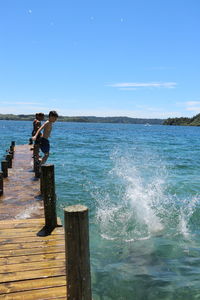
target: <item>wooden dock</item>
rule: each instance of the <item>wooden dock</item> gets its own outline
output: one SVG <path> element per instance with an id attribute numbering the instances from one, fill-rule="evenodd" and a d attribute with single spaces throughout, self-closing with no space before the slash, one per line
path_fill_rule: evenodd
<path id="1" fill-rule="evenodd" d="M 13 168 L 9 170 L 9 175 L 4 181 L 4 194 L 0 198 L 0 299 L 28 300 L 31 299 L 66 299 L 65 253 L 64 236 L 64 231 L 62 227 L 55 228 L 51 234 L 47 236 L 38 236 L 45 223 L 43 216 L 43 205 L 39 195 L 39 181 L 35 179 L 32 170 L 32 152 L 27 144 L 22 146 L 16 146 L 15 151 L 15 156 L 13 160 Z"/>
<path id="2" fill-rule="evenodd" d="M 4 179 L 4 194 L 0 198 L 0 220 L 7 219 L 12 219 L 16 218 L 18 219 L 34 217 L 43 217 L 43 207 L 42 202 L 40 196 L 40 187 L 39 180 L 35 178 L 33 170 L 33 157 L 32 159 L 33 152 L 29 150 L 32 148 L 28 145 L 21 145 L 15 147 L 14 159 L 12 161 L 12 168 L 8 168 L 8 177 Z"/>

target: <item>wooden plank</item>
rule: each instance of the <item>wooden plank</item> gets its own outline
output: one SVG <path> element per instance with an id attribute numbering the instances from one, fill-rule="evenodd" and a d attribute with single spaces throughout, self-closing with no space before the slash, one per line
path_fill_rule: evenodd
<path id="1" fill-rule="evenodd" d="M 45 269 L 37 270 L 17 271 L 12 273 L 2 274 L 0 274 L 0 282 L 3 283 L 13 281 L 26 280 L 31 279 L 35 279 L 51 277 L 56 276 L 65 275 L 65 267 L 52 267 L 50 268 Z"/>
<path id="2" fill-rule="evenodd" d="M 48 240 L 44 242 L 39 240 L 35 242 L 20 243 L 4 244 L 2 245 L 0 242 L 0 251 L 3 250 L 27 249 L 34 248 L 38 248 L 55 246 L 64 245 L 64 236 L 62 239 L 58 239 L 50 240 L 50 241 Z"/>
<path id="3" fill-rule="evenodd" d="M 41 254 L 35 255 L 37 254 L 25 256 L 24 255 L 16 257 L 15 256 L 11 257 L 8 257 L 0 258 L 0 266 L 12 264 L 30 262 L 39 262 L 44 261 L 61 259 L 65 258 L 65 253 L 64 251 L 60 251 L 58 252 L 45 254 Z"/>
<path id="4" fill-rule="evenodd" d="M 43 225 L 38 224 L 38 225 L 33 227 L 30 225 L 29 227 L 13 228 L 8 228 L 0 229 L 0 235 L 4 234 L 5 233 L 12 233 L 17 234 L 23 232 L 32 232 L 32 231 L 36 232 L 40 230 L 40 229 L 44 227 L 44 223 Z M 56 227 L 53 232 L 55 231 L 60 232 L 64 232 L 62 227 Z"/>
<path id="5" fill-rule="evenodd" d="M 59 247 L 47 247 L 39 248 L 27 249 L 9 250 L 4 250 L 0 251 L 0 257 L 5 257 L 16 256 L 23 255 L 40 254 L 54 253 L 57 252 L 64 251 L 64 245 L 60 245 Z"/>
<path id="6" fill-rule="evenodd" d="M 12 220 L 12 219 L 8 221 L 9 220 L 5 220 L 5 221 L 6 222 L 0 221 L 0 231 L 1 229 L 16 228 L 31 227 L 29 226 L 33 227 L 36 226 L 36 227 L 40 226 L 44 226 L 45 222 L 44 219 L 40 218 L 42 219 L 30 219 L 16 220 Z"/>
<path id="7" fill-rule="evenodd" d="M 0 221 L 0 231 L 1 229 L 10 228 L 19 228 L 28 227 L 32 227 L 36 226 L 36 227 L 40 226 L 44 226 L 45 222 L 45 219 L 43 218 L 38 218 L 36 219 L 12 219 L 8 220 Z M 58 218 L 58 223 L 61 227 L 62 225 L 60 218 Z"/>
<path id="8" fill-rule="evenodd" d="M 37 191 L 36 190 L 33 194 L 29 194 L 29 198 L 28 199 L 26 198 L 18 199 L 18 203 L 15 198 L 16 197 L 10 198 L 8 198 L 8 195 L 6 200 L 1 199 L 1 213 L 6 213 L 6 209 L 8 214 L 12 213 L 11 214 L 7 219 L 15 219 L 19 213 L 23 213 L 25 210 L 29 210 L 30 208 L 35 209 L 42 210 L 42 203 L 41 201 L 37 201 L 33 198 L 36 196 Z M 15 211 L 11 211 L 11 209 L 14 207 L 17 211 L 17 215 Z M 43 216 L 42 211 L 38 217 L 39 218 L 41 218 Z M 18 194 L 17 193 L 16 189 L 15 192 L 13 189 L 13 193 L 16 194 Z M 10 184 L 8 188 L 12 189 L 12 187 Z M 4 197 L 6 197 L 6 193 L 3 193 Z M 23 194 L 20 196 L 23 197 Z M 26 191 L 25 189 L 24 194 Z M 24 219 L 23 216 L 22 219 Z M 9 208 L 9 212 L 8 210 Z"/>
<path id="9" fill-rule="evenodd" d="M 1 250 L 1 245 L 8 244 L 12 244 L 25 243 L 23 244 L 30 243 L 38 242 L 43 242 L 55 240 L 60 240 L 64 239 L 64 235 L 62 234 L 58 234 L 60 235 L 51 235 L 42 237 L 34 236 L 28 237 L 28 240 L 27 237 L 19 237 L 16 239 L 15 237 L 9 238 L 4 238 L 0 239 L 0 248 Z"/>
<path id="10" fill-rule="evenodd" d="M 37 233 L 43 228 L 38 228 L 38 230 L 34 229 L 30 230 L 24 230 L 26 231 L 21 230 L 24 228 L 16 228 L 18 229 L 10 230 L 1 230 L 0 233 L 0 238 L 8 237 L 16 237 L 29 236 L 33 236 L 37 235 Z M 51 234 L 52 235 L 62 234 L 64 233 L 63 228 L 59 227 L 61 228 L 55 228 Z"/>
<path id="11" fill-rule="evenodd" d="M 19 223 L 23 224 L 24 222 L 29 223 L 33 223 L 31 224 L 35 223 L 37 224 L 39 222 L 43 222 L 44 220 L 44 218 L 32 218 L 30 219 L 9 219 L 2 221 L 0 221 L 0 227 L 2 223 L 3 224 L 11 224 L 9 223 L 17 224 L 21 224 Z"/>
<path id="12" fill-rule="evenodd" d="M 17 281 L 5 283 L 1 283 L 0 286 L 0 294 L 4 294 L 22 291 L 26 291 L 31 290 L 46 288 L 62 286 L 65 286 L 66 284 L 66 276 L 56 276 L 58 277 L 54 277 L 39 279 L 28 280 L 22 281 Z"/>
<path id="13" fill-rule="evenodd" d="M 14 220 L 10 219 L 8 222 L 8 220 L 0 221 L 0 231 L 1 229 L 16 228 L 32 227 L 36 226 L 36 227 L 40 226 L 44 226 L 45 222 L 46 221 L 42 218 L 37 218 L 39 219 L 32 219 Z M 62 222 L 61 222 L 60 218 L 58 218 L 58 222 L 59 226 L 62 226 Z"/>
<path id="14" fill-rule="evenodd" d="M 6 277 L 6 273 L 11 272 L 23 271 L 30 270 L 36 270 L 48 268 L 55 267 L 65 267 L 65 262 L 64 257 L 61 261 L 57 259 L 53 261 L 45 261 L 37 263 L 33 262 L 25 263 L 21 263 L 6 265 L 1 266 L 0 270 L 0 274 L 5 274 Z"/>
<path id="15" fill-rule="evenodd" d="M 0 229 L 0 236 L 7 234 L 13 233 L 13 234 L 17 235 L 21 233 L 28 232 L 36 232 L 36 233 L 45 225 L 39 225 L 34 227 L 28 226 L 30 227 L 14 228 L 10 228 Z"/>
<path id="16" fill-rule="evenodd" d="M 9 300 L 37 300 L 41 299 L 45 300 L 50 299 L 66 299 L 66 287 L 62 286 L 63 287 L 56 287 L 45 289 L 34 290 L 30 291 L 13 293 L 9 294 L 2 294 L 0 299 Z"/>

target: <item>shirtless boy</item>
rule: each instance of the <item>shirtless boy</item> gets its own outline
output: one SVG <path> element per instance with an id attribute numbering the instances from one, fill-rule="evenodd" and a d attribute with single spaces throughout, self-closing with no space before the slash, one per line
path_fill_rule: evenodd
<path id="1" fill-rule="evenodd" d="M 40 138 L 40 148 L 44 154 L 44 155 L 41 161 L 41 164 L 44 164 L 47 160 L 49 156 L 50 145 L 48 139 L 50 136 L 52 128 L 52 124 L 57 120 L 58 116 L 57 112 L 55 111 L 50 111 L 49 114 L 49 119 L 38 129 L 36 133 L 32 138 L 34 140 L 36 140 L 41 131 L 43 130 L 43 133 Z"/>

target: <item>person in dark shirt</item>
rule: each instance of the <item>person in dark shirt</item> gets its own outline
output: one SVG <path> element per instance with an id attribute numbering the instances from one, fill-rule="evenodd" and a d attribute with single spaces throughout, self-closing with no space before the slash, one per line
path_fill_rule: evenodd
<path id="1" fill-rule="evenodd" d="M 44 119 L 44 113 L 43 113 L 39 112 L 41 113 L 36 113 L 35 116 L 35 120 L 34 118 L 33 124 L 32 137 L 35 136 L 35 135 L 40 127 L 42 126 L 41 121 L 45 120 Z M 34 152 L 36 156 L 37 159 L 39 159 L 39 146 L 41 134 L 40 132 L 37 137 L 35 141 L 35 152 Z M 33 141 L 33 138 L 32 139 Z"/>

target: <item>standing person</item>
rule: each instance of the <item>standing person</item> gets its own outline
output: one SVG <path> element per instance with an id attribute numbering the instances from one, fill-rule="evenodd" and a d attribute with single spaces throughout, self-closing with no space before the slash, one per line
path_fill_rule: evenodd
<path id="1" fill-rule="evenodd" d="M 44 113 L 39 112 L 41 113 L 36 113 L 35 116 L 35 118 L 33 122 L 33 127 L 32 136 L 34 136 L 39 128 L 41 127 L 41 121 L 45 120 L 44 119 Z"/>
<path id="2" fill-rule="evenodd" d="M 37 131 L 36 126 L 38 125 L 36 125 L 38 121 L 38 113 L 35 114 L 35 120 L 34 118 L 33 125 L 32 136 L 34 136 Z"/>
<path id="3" fill-rule="evenodd" d="M 37 128 L 38 130 L 36 123 L 37 125 L 38 119 L 38 113 L 36 113 L 35 116 L 35 118 L 33 122 L 33 127 L 32 134 L 30 135 L 34 136 L 37 131 Z M 32 145 L 33 143 L 33 141 L 31 137 L 29 140 L 29 145 Z M 30 149 L 33 150 L 33 149 L 34 148 Z"/>
<path id="4" fill-rule="evenodd" d="M 44 113 L 39 112 L 41 113 L 36 113 L 35 118 L 35 120 L 33 122 L 33 126 L 32 137 L 36 134 L 38 130 L 41 126 L 41 121 L 45 120 L 44 119 Z M 41 135 L 41 134 L 40 132 L 37 136 L 36 140 L 35 141 L 35 154 L 37 159 L 39 159 L 39 143 Z M 33 141 L 33 138 L 32 139 Z"/>
<path id="5" fill-rule="evenodd" d="M 34 140 L 36 140 L 38 135 L 40 134 L 43 129 L 43 133 L 40 138 L 40 148 L 44 155 L 41 161 L 41 164 L 44 164 L 47 160 L 49 156 L 50 145 L 48 139 L 50 136 L 52 128 L 52 124 L 57 120 L 58 116 L 57 112 L 55 111 L 50 111 L 48 120 L 38 129 L 36 133 L 32 138 Z"/>

